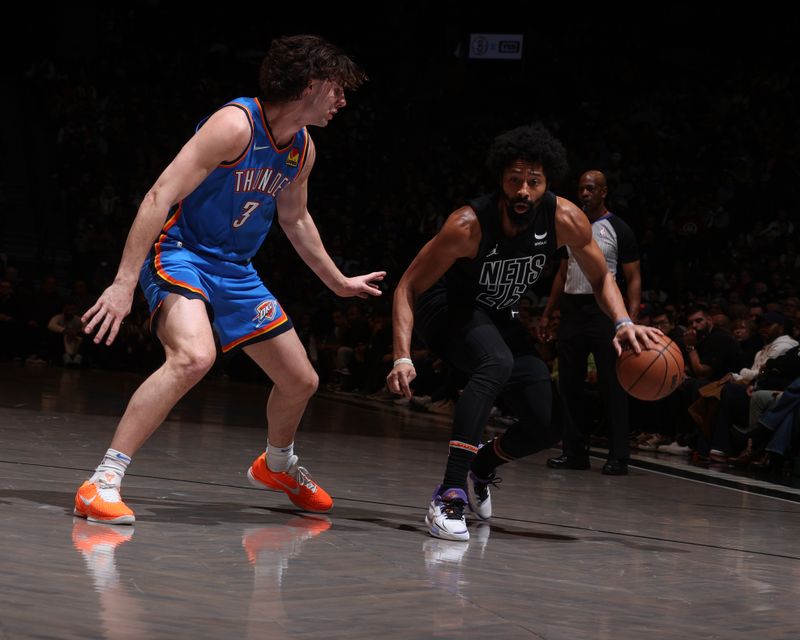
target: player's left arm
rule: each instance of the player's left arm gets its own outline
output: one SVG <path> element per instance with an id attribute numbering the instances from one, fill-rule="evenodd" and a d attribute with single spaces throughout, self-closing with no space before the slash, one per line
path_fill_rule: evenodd
<path id="1" fill-rule="evenodd" d="M 576 261 L 592 286 L 593 292 L 601 309 L 614 321 L 616 329 L 614 344 L 618 354 L 621 354 L 623 343 L 628 343 L 638 354 L 641 350 L 640 341 L 647 348 L 653 348 L 656 336 L 662 335 L 659 330 L 634 324 L 628 314 L 621 294 L 613 276 L 609 271 L 604 257 L 599 247 L 592 237 L 591 226 L 584 213 L 569 201 L 559 198 L 556 214 L 556 229 L 559 246 L 568 245 Z"/>
<path id="2" fill-rule="evenodd" d="M 336 266 L 324 247 L 317 228 L 307 208 L 308 179 L 314 163 L 316 154 L 314 145 L 309 135 L 308 141 L 309 147 L 305 164 L 294 182 L 279 194 L 277 201 L 278 221 L 295 249 L 302 259 L 322 281 L 325 285 L 338 295 L 344 297 L 357 296 L 362 298 L 381 295 L 381 291 L 375 283 L 383 280 L 387 272 L 381 271 L 353 277 L 346 277 Z"/>

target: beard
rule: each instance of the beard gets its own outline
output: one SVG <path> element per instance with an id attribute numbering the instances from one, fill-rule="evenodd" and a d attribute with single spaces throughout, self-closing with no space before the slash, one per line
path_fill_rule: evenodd
<path id="1" fill-rule="evenodd" d="M 508 218 L 512 225 L 521 228 L 528 227 L 533 221 L 535 217 L 536 211 L 533 201 L 523 198 L 515 198 L 511 199 L 507 199 L 506 203 Z M 527 211 L 520 211 L 524 205 L 527 206 Z"/>

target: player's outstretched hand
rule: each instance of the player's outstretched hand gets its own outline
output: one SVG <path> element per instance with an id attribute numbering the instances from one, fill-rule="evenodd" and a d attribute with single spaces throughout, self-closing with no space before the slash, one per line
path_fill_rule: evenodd
<path id="1" fill-rule="evenodd" d="M 381 296 L 382 292 L 377 283 L 382 282 L 386 275 L 385 271 L 374 272 L 364 275 L 346 278 L 340 290 L 335 292 L 342 297 L 355 297 L 366 298 L 369 296 Z"/>
<path id="2" fill-rule="evenodd" d="M 637 355 L 643 348 L 648 349 L 656 348 L 659 337 L 665 335 L 659 329 L 642 325 L 632 324 L 627 324 L 619 328 L 613 340 L 613 343 L 618 356 L 620 356 L 624 345 L 629 345 Z"/>
<path id="3" fill-rule="evenodd" d="M 411 365 L 402 362 L 394 367 L 387 377 L 387 386 L 390 391 L 396 394 L 402 395 L 410 399 L 413 394 L 409 386 L 411 382 L 416 376 L 415 368 Z"/>
<path id="4" fill-rule="evenodd" d="M 111 284 L 101 295 L 93 306 L 85 312 L 81 319 L 85 326 L 83 331 L 87 334 L 91 334 L 97 329 L 93 342 L 98 345 L 106 335 L 106 345 L 111 345 L 118 333 L 123 320 L 130 312 L 133 298 L 133 290 L 120 284 Z"/>

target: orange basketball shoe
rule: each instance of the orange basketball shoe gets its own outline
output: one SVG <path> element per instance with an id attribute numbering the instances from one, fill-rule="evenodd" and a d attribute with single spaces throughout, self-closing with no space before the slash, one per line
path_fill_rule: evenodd
<path id="1" fill-rule="evenodd" d="M 133 511 L 122 502 L 119 491 L 116 485 L 105 481 L 101 478 L 95 482 L 85 481 L 78 490 L 75 497 L 74 515 L 85 518 L 90 521 L 108 524 L 134 524 L 135 518 Z"/>
<path id="2" fill-rule="evenodd" d="M 266 453 L 255 459 L 248 471 L 248 479 L 254 486 L 267 489 L 284 491 L 295 505 L 306 511 L 317 512 L 328 512 L 333 506 L 333 500 L 325 490 L 313 481 L 305 468 L 297 465 L 298 460 L 297 456 L 291 456 L 289 469 L 284 472 L 274 472 L 269 469 L 266 462 Z"/>

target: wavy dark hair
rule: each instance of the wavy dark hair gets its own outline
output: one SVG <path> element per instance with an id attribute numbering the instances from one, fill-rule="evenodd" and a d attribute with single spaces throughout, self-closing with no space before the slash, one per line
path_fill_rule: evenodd
<path id="1" fill-rule="evenodd" d="M 274 39 L 261 65 L 260 74 L 260 86 L 261 98 L 272 103 L 282 103 L 298 100 L 313 78 L 338 82 L 344 89 L 352 90 L 356 89 L 367 80 L 366 74 L 352 59 L 339 48 L 320 37 L 311 35 L 298 35 Z"/>
<path id="2" fill-rule="evenodd" d="M 501 134 L 494 139 L 489 149 L 486 164 L 495 179 L 502 180 L 503 171 L 513 162 L 519 160 L 541 164 L 545 176 L 549 182 L 557 182 L 564 178 L 568 169 L 567 154 L 563 144 L 550 133 L 539 121 L 530 125 L 521 126 Z"/>

